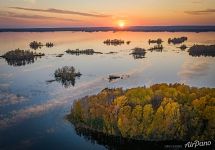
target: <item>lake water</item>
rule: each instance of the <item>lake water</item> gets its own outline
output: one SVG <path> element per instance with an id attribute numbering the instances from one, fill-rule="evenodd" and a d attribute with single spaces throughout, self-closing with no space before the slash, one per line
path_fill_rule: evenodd
<path id="1" fill-rule="evenodd" d="M 43 43 L 52 42 L 56 45 L 51 48 L 44 47 L 33 51 L 45 53 L 45 56 L 37 59 L 34 63 L 18 66 L 8 65 L 4 58 L 0 59 L 0 149 L 97 149 L 106 149 L 105 145 L 100 145 L 81 136 L 77 135 L 71 123 L 65 120 L 65 115 L 69 113 L 74 100 L 83 96 L 95 94 L 107 87 L 111 88 L 116 87 L 130 88 L 140 86 L 149 86 L 155 83 L 174 83 L 178 82 L 199 87 L 215 87 L 215 57 L 194 57 L 190 56 L 187 50 L 183 51 L 178 48 L 181 45 L 173 45 L 167 43 L 168 38 L 187 36 L 189 40 L 184 43 L 189 47 L 195 44 L 215 44 L 215 32 L 195 33 L 185 33 L 179 32 L 175 33 L 165 32 L 97 32 L 90 33 L 86 32 L 54 32 L 32 33 L 27 32 L 19 33 L 7 32 L 9 33 L 0 33 L 0 56 L 9 51 L 17 48 L 24 49 L 30 49 L 29 43 L 35 40 Z M 57 82 L 48 83 L 45 81 L 54 79 L 54 71 L 58 68 L 64 66 L 74 66 L 76 70 L 80 71 L 83 75 L 78 79 L 76 79 L 75 85 L 66 88 L 61 83 Z M 163 44 L 164 48 L 162 52 L 154 52 L 147 51 L 145 58 L 140 59 L 136 59 L 130 54 L 133 47 L 141 47 L 147 49 L 153 46 L 148 44 L 148 40 L 162 38 L 164 42 Z M 64 52 L 68 49 L 77 49 L 75 48 L 84 49 L 91 48 L 104 54 L 84 55 L 75 56 Z M 108 46 L 102 43 L 107 39 L 121 39 L 132 42 L 128 45 L 126 44 L 118 46 Z M 108 75 L 126 75 L 126 78 L 109 82 Z M 63 53 L 63 57 L 56 57 L 56 55 Z M 112 54 L 105 54 L 111 51 L 118 53 Z"/>

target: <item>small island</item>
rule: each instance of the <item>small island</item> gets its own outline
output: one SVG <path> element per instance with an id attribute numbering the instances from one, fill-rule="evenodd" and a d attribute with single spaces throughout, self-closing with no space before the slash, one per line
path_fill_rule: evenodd
<path id="1" fill-rule="evenodd" d="M 143 48 L 135 47 L 137 48 L 132 49 L 132 53 L 129 54 L 132 55 L 133 55 L 134 59 L 138 59 L 145 58 L 146 50 Z"/>
<path id="2" fill-rule="evenodd" d="M 147 49 L 152 52 L 153 51 L 155 51 L 162 52 L 163 48 L 163 45 L 160 44 L 156 45 L 154 47 Z"/>
<path id="3" fill-rule="evenodd" d="M 118 79 L 124 79 L 130 77 L 129 75 L 109 75 L 108 79 L 109 81 L 110 82 L 111 82 Z"/>
<path id="4" fill-rule="evenodd" d="M 46 54 L 42 53 L 38 53 L 27 50 L 16 49 L 14 50 L 8 51 L 8 52 L 1 56 L 0 57 L 5 58 L 5 59 L 9 65 L 16 66 L 20 66 L 32 63 L 34 63 L 34 62 L 36 58 L 40 58 Z"/>
<path id="5" fill-rule="evenodd" d="M 31 49 L 38 50 L 36 49 L 40 49 L 44 46 L 47 46 L 45 47 L 50 48 L 54 46 L 55 45 L 51 42 L 48 42 L 45 44 L 42 43 L 37 41 L 32 41 L 29 45 Z"/>
<path id="6" fill-rule="evenodd" d="M 215 45 L 193 45 L 189 50 L 188 49 L 189 55 L 196 57 L 204 56 L 208 56 L 215 57 Z"/>
<path id="7" fill-rule="evenodd" d="M 98 54 L 102 54 L 104 53 L 94 51 L 93 49 L 89 49 L 81 50 L 78 49 L 72 50 L 69 49 L 65 51 L 67 53 L 73 55 L 89 55 Z"/>
<path id="8" fill-rule="evenodd" d="M 188 38 L 186 37 L 182 37 L 178 38 L 170 38 L 168 39 L 168 43 L 171 44 L 171 43 L 175 45 L 176 44 L 180 44 L 188 40 Z"/>
<path id="9" fill-rule="evenodd" d="M 81 132 L 81 130 L 90 133 L 91 130 L 93 134 L 97 133 L 100 134 L 101 138 L 110 136 L 110 138 L 119 137 L 129 139 L 128 141 L 136 140 L 143 141 L 163 141 L 174 140 L 179 141 L 200 139 L 203 140 L 212 140 L 215 136 L 214 127 L 215 117 L 214 119 L 215 109 L 215 100 L 214 98 L 215 88 L 201 88 L 191 87 L 187 85 L 177 83 L 173 84 L 159 83 L 161 84 L 155 84 L 149 87 L 140 87 L 124 90 L 122 88 L 110 89 L 106 88 L 96 95 L 91 96 L 87 96 L 74 102 L 70 114 L 67 116 L 68 120 L 72 122 L 75 127 L 75 129 Z"/>
<path id="10" fill-rule="evenodd" d="M 59 68 L 57 69 L 54 74 L 55 78 L 56 81 L 61 82 L 63 86 L 67 88 L 68 87 L 71 85 L 74 86 L 75 84 L 75 80 L 77 76 L 79 78 L 82 74 L 80 72 L 76 72 L 75 68 L 73 66 L 69 67 L 71 66 L 65 66 L 61 68 Z"/>
<path id="11" fill-rule="evenodd" d="M 188 47 L 184 44 L 179 47 L 177 48 L 180 48 L 182 50 L 186 50 L 187 48 Z"/>
<path id="12" fill-rule="evenodd" d="M 161 44 L 163 41 L 162 39 L 158 38 L 157 40 L 152 40 L 150 38 L 148 42 L 150 46 L 151 43 Z"/>
<path id="13" fill-rule="evenodd" d="M 111 40 L 112 39 L 108 39 L 103 42 L 103 43 L 107 45 L 111 45 L 115 46 L 122 45 L 126 43 L 128 45 L 132 42 L 130 41 L 126 41 L 126 42 L 123 40 L 119 39 L 115 39 Z"/>

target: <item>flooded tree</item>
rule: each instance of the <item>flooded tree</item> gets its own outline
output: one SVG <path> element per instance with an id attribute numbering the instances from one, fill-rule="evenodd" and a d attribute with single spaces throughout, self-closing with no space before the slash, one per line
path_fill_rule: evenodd
<path id="1" fill-rule="evenodd" d="M 148 42 L 150 46 L 151 43 L 155 43 L 159 45 L 164 41 L 162 39 L 158 38 L 157 40 L 152 40 L 150 38 Z"/>
<path id="2" fill-rule="evenodd" d="M 29 44 L 30 48 L 31 48 L 35 50 L 40 49 L 44 46 L 43 45 L 41 42 L 33 41 Z"/>
<path id="3" fill-rule="evenodd" d="M 9 65 L 16 66 L 22 66 L 28 64 L 34 63 L 34 62 L 37 58 L 41 58 L 41 57 L 46 55 L 42 53 L 38 53 L 27 50 L 23 50 L 17 49 L 15 50 L 13 50 L 9 51 L 0 57 L 5 58 L 5 59 Z"/>
<path id="4" fill-rule="evenodd" d="M 181 50 L 186 50 L 187 48 L 188 47 L 184 44 L 179 47 Z"/>
<path id="5" fill-rule="evenodd" d="M 160 44 L 156 45 L 154 47 L 147 49 L 152 52 L 153 51 L 155 51 L 162 52 L 163 48 L 163 45 Z"/>
<path id="6" fill-rule="evenodd" d="M 46 47 L 50 48 L 54 46 L 54 43 L 50 42 L 48 42 L 44 45 L 46 45 Z"/>
<path id="7" fill-rule="evenodd" d="M 44 45 L 43 43 L 36 41 L 32 41 L 29 45 L 31 49 L 38 50 L 36 49 L 40 49 L 44 46 L 47 46 L 45 47 L 50 48 L 54 46 L 54 43 L 50 42 L 48 42 Z"/>
<path id="8" fill-rule="evenodd" d="M 110 40 L 112 39 L 108 39 L 103 42 L 103 43 L 107 45 L 112 45 L 116 46 L 121 45 L 125 43 L 125 41 L 120 39 L 116 39 Z M 130 44 L 130 41 L 127 41 L 127 44 Z"/>
<path id="9" fill-rule="evenodd" d="M 57 69 L 54 74 L 55 78 L 55 80 L 62 83 L 63 86 L 67 88 L 68 87 L 71 85 L 74 86 L 75 84 L 75 79 L 80 77 L 82 74 L 80 72 L 76 72 L 75 68 L 73 66 L 69 67 L 70 66 L 63 66 L 65 67 L 59 68 Z"/>
<path id="10" fill-rule="evenodd" d="M 127 41 L 126 43 L 128 46 L 131 42 L 132 41 Z"/>
<path id="11" fill-rule="evenodd" d="M 133 55 L 134 59 L 141 59 L 145 57 L 146 52 L 147 51 L 143 48 L 135 47 L 137 48 L 132 49 L 132 53 L 129 54 Z"/>

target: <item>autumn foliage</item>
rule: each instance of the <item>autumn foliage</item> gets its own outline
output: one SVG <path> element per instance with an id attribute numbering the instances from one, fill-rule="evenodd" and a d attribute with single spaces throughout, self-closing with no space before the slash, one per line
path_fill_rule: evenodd
<path id="1" fill-rule="evenodd" d="M 143 140 L 151 140 L 155 141 L 159 140 L 214 140 L 215 134 L 215 88 L 200 88 L 192 87 L 182 84 L 162 84 L 156 84 L 149 87 L 141 87 L 124 90 L 120 88 L 114 89 L 104 89 L 99 94 L 83 98 L 74 102 L 71 112 L 68 116 L 69 120 L 73 123 L 76 128 L 80 127 L 102 132 L 109 135 L 115 135 L 128 138 Z"/>

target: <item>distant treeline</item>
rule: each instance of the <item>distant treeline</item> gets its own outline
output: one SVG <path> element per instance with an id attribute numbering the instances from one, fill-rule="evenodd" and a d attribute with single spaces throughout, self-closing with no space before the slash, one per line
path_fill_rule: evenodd
<path id="1" fill-rule="evenodd" d="M 138 140 L 154 141 L 177 140 L 214 140 L 215 136 L 215 88 L 200 88 L 192 87 L 182 84 L 156 84 L 149 87 L 141 87 L 124 90 L 120 88 L 114 89 L 104 89 L 98 95 L 88 96 L 74 102 L 71 112 L 68 116 L 68 119 L 73 123 L 76 128 L 83 128 L 103 133 L 109 135 L 118 136 Z"/>
<path id="2" fill-rule="evenodd" d="M 125 31 L 144 32 L 208 32 L 215 31 L 215 26 L 131 26 L 129 27 L 128 27 L 121 29 L 114 27 L 80 27 L 62 28 L 10 28 L 0 29 L 0 32 L 47 32 L 64 31 L 75 31 L 90 32 L 109 31 Z"/>

